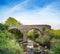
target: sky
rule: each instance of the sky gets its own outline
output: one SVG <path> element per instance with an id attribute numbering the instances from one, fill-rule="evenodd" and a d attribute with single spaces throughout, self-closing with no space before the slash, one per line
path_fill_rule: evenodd
<path id="1" fill-rule="evenodd" d="M 23 24 L 24 25 L 29 25 L 33 24 L 34 25 L 39 25 L 37 24 L 41 25 L 40 24 L 46 25 L 44 24 L 51 25 L 53 29 L 60 29 L 60 0 L 0 0 L 0 23 L 4 23 L 7 19 L 9 17 L 13 17 Z"/>

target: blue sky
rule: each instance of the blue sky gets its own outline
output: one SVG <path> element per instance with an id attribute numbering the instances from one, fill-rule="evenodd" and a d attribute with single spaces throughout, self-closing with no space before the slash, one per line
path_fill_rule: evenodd
<path id="1" fill-rule="evenodd" d="M 19 21 L 23 24 L 25 25 L 28 24 L 28 25 L 33 24 L 47 24 L 52 26 L 52 28 L 56 29 L 60 29 L 60 0 L 0 0 L 0 23 L 4 23 L 8 17 L 11 17 L 9 16 L 13 17 Z"/>

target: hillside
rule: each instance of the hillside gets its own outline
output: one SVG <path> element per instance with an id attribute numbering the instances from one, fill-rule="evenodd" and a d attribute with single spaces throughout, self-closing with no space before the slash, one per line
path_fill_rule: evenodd
<path id="1" fill-rule="evenodd" d="M 60 35 L 60 30 L 56 30 L 52 29 L 51 32 L 57 35 Z"/>

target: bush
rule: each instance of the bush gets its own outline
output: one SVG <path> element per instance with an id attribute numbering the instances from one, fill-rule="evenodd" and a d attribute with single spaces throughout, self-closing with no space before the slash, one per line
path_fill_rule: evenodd
<path id="1" fill-rule="evenodd" d="M 60 39 L 53 39 L 52 44 L 51 42 L 51 47 L 50 54 L 60 54 Z"/>
<path id="2" fill-rule="evenodd" d="M 8 31 L 6 30 L 2 30 L 4 31 L 0 30 L 0 54 L 15 54 L 19 53 L 22 54 L 23 52 L 23 48 L 20 46 L 19 46 L 18 42 L 17 44 L 15 39 L 10 39 L 9 37 L 10 35 Z"/>

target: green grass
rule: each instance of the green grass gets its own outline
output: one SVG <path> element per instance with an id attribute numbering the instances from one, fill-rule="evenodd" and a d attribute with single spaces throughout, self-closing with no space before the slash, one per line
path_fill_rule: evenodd
<path id="1" fill-rule="evenodd" d="M 57 35 L 60 35 L 60 30 L 56 30 L 52 29 L 51 32 Z"/>

